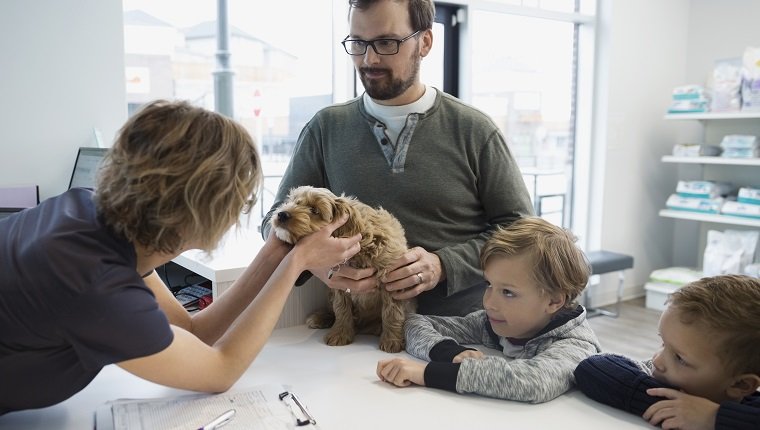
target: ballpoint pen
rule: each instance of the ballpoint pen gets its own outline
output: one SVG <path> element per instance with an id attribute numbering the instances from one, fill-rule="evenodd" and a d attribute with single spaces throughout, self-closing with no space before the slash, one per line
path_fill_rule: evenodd
<path id="1" fill-rule="evenodd" d="M 237 410 L 233 409 L 230 409 L 219 416 L 212 421 L 205 425 L 199 428 L 198 430 L 212 430 L 217 429 L 228 423 L 234 416 Z"/>

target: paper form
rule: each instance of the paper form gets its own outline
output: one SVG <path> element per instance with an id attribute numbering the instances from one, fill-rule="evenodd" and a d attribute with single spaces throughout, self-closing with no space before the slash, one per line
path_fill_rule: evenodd
<path id="1" fill-rule="evenodd" d="M 103 409 L 110 409 L 112 428 L 107 425 L 108 418 L 103 419 L 102 415 L 108 415 L 108 410 L 98 409 L 97 429 L 132 430 L 168 429 L 197 429 L 208 423 L 229 409 L 235 409 L 236 413 L 231 421 L 224 426 L 224 430 L 247 429 L 283 430 L 294 429 L 297 417 L 288 405 L 279 399 L 278 394 L 286 390 L 283 386 L 263 385 L 244 390 L 237 390 L 215 395 L 191 395 L 168 398 L 129 400 L 119 400 L 107 403 Z"/>

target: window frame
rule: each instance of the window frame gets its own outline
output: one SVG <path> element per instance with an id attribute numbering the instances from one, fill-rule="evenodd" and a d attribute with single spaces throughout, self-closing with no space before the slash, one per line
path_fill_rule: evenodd
<path id="1" fill-rule="evenodd" d="M 572 178 L 569 187 L 571 193 L 570 206 L 565 212 L 567 219 L 566 225 L 579 237 L 579 244 L 584 250 L 589 242 L 590 227 L 589 223 L 592 201 L 591 197 L 593 117 L 594 97 L 594 84 L 596 69 L 596 35 L 598 31 L 598 5 L 596 0 L 576 0 L 576 12 L 569 13 L 524 6 L 506 4 L 491 0 L 451 0 L 446 2 L 435 2 L 436 9 L 442 9 L 447 12 L 452 9 L 456 11 L 452 14 L 456 22 L 457 46 L 456 54 L 450 54 L 450 48 L 455 43 L 447 43 L 444 52 L 444 64 L 448 64 L 446 56 L 451 55 L 458 64 L 455 72 L 445 67 L 444 74 L 444 83 L 448 74 L 457 76 L 456 96 L 468 103 L 472 103 L 472 62 L 460 61 L 472 56 L 472 42 L 469 29 L 470 24 L 468 17 L 472 11 L 479 10 L 533 18 L 538 18 L 573 23 L 575 31 L 573 51 L 574 65 L 572 73 L 574 89 L 572 98 L 573 108 L 570 124 L 573 151 L 572 170 Z M 437 13 L 436 21 L 440 22 Z"/>

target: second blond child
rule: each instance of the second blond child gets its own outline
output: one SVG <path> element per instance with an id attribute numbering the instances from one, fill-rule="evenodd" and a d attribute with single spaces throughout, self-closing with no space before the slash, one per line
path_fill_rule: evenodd
<path id="1" fill-rule="evenodd" d="M 639 362 L 617 354 L 599 354 L 581 362 L 575 372 L 578 388 L 590 398 L 606 404 L 641 416 L 651 424 L 667 429 L 734 430 L 760 428 L 760 356 L 760 279 L 737 275 L 722 275 L 700 279 L 685 286 L 670 295 L 668 306 L 660 318 L 659 327 L 662 345 L 651 360 Z"/>

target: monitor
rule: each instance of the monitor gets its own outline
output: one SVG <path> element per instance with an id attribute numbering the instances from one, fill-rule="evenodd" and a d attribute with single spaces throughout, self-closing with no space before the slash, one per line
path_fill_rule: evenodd
<path id="1" fill-rule="evenodd" d="M 3 219 L 19 211 L 36 206 L 39 202 L 39 187 L 34 185 L 24 186 L 0 187 L 0 219 Z"/>
<path id="2" fill-rule="evenodd" d="M 96 184 L 96 175 L 99 167 L 108 149 L 106 148 L 80 147 L 74 165 L 69 184 L 69 189 L 78 187 L 94 189 Z"/>

